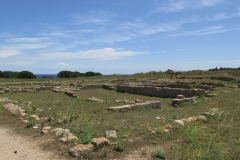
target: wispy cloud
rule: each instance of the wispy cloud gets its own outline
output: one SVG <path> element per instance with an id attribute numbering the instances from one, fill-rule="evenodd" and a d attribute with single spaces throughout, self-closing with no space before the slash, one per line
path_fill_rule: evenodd
<path id="1" fill-rule="evenodd" d="M 194 36 L 203 35 L 216 34 L 220 33 L 229 32 L 235 30 L 239 30 L 239 27 L 231 28 L 225 28 L 222 26 L 213 26 L 203 29 L 196 30 L 190 31 L 181 32 L 177 33 L 170 34 L 169 36 Z"/>
<path id="2" fill-rule="evenodd" d="M 20 53 L 18 51 L 9 49 L 10 50 L 0 50 L 0 58 L 7 58 L 15 56 L 20 55 Z"/>
<path id="3" fill-rule="evenodd" d="M 157 0 L 156 3 L 158 7 L 155 10 L 151 11 L 151 13 L 166 12 L 164 13 L 177 12 L 187 9 L 192 8 L 199 8 L 215 6 L 216 5 L 224 2 L 226 0 L 172 0 L 168 2 L 162 1 L 159 4 Z"/>
<path id="4" fill-rule="evenodd" d="M 12 62 L 7 62 L 4 64 L 11 65 L 24 66 L 26 66 L 31 65 L 35 63 L 34 61 L 10 61 Z"/>
<path id="5" fill-rule="evenodd" d="M 86 14 L 80 14 L 82 15 L 76 14 L 72 14 L 69 16 L 71 20 L 70 22 L 72 22 L 74 24 L 78 24 L 76 25 L 83 24 L 99 24 L 104 25 L 108 23 L 111 18 L 115 16 L 113 13 L 100 11 L 95 11 L 97 12 L 89 12 Z"/>
<path id="6" fill-rule="evenodd" d="M 26 42 L 30 43 L 35 42 L 39 42 L 39 41 L 48 39 L 50 39 L 46 37 L 36 38 L 32 38 L 25 37 L 21 38 L 14 38 L 6 39 L 7 42 Z"/>
<path id="7" fill-rule="evenodd" d="M 40 58 L 43 59 L 51 60 L 58 59 L 86 59 L 103 60 L 108 60 L 121 59 L 121 58 L 134 56 L 140 54 L 145 54 L 147 53 L 138 52 L 126 51 L 122 49 L 106 48 L 102 49 L 96 50 L 83 51 L 75 52 L 60 52 L 44 53 L 40 54 Z"/>
<path id="8" fill-rule="evenodd" d="M 223 13 L 216 14 L 215 16 L 207 18 L 208 21 L 217 21 L 225 19 L 231 19 L 229 18 L 239 17 L 240 15 L 240 7 L 236 13 L 229 14 Z"/>

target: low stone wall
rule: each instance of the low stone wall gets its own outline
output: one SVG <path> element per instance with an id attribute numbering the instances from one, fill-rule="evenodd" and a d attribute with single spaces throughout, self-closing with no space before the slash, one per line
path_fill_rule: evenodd
<path id="1" fill-rule="evenodd" d="M 160 108 L 161 104 L 161 102 L 159 101 L 146 101 L 148 102 L 138 103 L 132 104 L 120 106 L 110 107 L 109 106 L 108 111 L 113 111 L 115 112 L 125 110 L 133 110 L 139 108 Z"/>
<path id="2" fill-rule="evenodd" d="M 81 88 L 79 89 L 86 90 L 90 90 L 99 88 L 103 88 L 103 85 L 96 84 L 92 84 L 90 85 L 79 85 L 77 86 Z"/>
<path id="3" fill-rule="evenodd" d="M 69 91 L 65 91 L 64 94 L 68 95 L 70 97 L 77 98 L 77 94 L 75 92 Z"/>
<path id="4" fill-rule="evenodd" d="M 229 77 L 222 77 L 218 76 L 220 77 L 211 76 L 210 79 L 215 79 L 225 81 L 231 81 L 236 79 Z"/>
<path id="5" fill-rule="evenodd" d="M 166 98 L 174 98 L 178 96 L 176 95 L 183 95 L 186 97 L 200 96 L 204 95 L 205 91 L 206 90 L 200 89 L 189 89 L 175 88 L 171 88 L 163 87 L 165 88 L 151 87 L 131 86 L 128 86 L 121 85 L 117 86 L 117 92 L 127 93 L 134 94 L 149 96 L 159 97 Z"/>

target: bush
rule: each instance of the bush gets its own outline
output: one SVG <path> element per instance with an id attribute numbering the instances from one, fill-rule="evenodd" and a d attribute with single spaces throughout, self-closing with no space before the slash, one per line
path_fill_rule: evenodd
<path id="1" fill-rule="evenodd" d="M 17 76 L 18 78 L 25 79 L 29 79 L 36 78 L 36 77 L 32 72 L 26 71 L 21 71 L 23 72 L 19 72 Z"/>
<path id="2" fill-rule="evenodd" d="M 151 157 L 161 159 L 166 160 L 166 155 L 160 151 L 158 149 L 157 151 L 153 151 L 151 154 Z"/>

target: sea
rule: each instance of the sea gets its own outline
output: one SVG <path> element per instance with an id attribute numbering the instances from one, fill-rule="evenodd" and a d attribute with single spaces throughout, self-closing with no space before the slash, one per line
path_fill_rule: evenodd
<path id="1" fill-rule="evenodd" d="M 58 74 L 36 74 L 34 75 L 38 78 L 47 78 L 45 77 L 50 78 L 58 78 L 57 75 Z"/>

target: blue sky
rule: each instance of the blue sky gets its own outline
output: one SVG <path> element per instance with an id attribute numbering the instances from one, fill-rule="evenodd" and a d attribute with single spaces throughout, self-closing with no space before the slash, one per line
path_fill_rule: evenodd
<path id="1" fill-rule="evenodd" d="M 185 71 L 199 69 L 204 70 L 217 67 L 240 67 L 240 0 L 87 0 L 0 0 L 0 71 L 20 71 L 27 70 L 37 74 L 43 73 L 48 74 L 55 74 L 62 70 L 66 70 L 84 72 L 89 71 L 100 72 L 104 74 L 128 74 L 152 71 L 166 71 L 168 68 L 176 71 Z"/>

